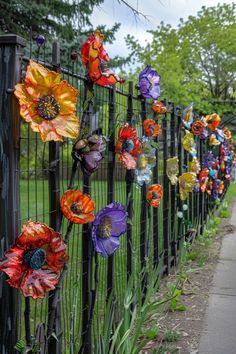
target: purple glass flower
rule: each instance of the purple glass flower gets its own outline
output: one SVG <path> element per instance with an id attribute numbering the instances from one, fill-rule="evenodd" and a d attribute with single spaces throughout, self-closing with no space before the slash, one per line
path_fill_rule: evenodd
<path id="1" fill-rule="evenodd" d="M 39 46 L 43 45 L 45 41 L 45 37 L 42 35 L 38 35 L 35 39 L 36 42 L 38 46 Z"/>
<path id="2" fill-rule="evenodd" d="M 208 129 L 204 129 L 201 135 L 199 136 L 201 140 L 202 139 L 203 140 L 207 138 L 209 134 L 207 130 Z"/>
<path id="3" fill-rule="evenodd" d="M 209 151 L 209 152 L 203 155 L 203 167 L 210 168 L 214 165 L 215 159 L 212 151 Z"/>
<path id="4" fill-rule="evenodd" d="M 106 141 L 104 137 L 96 135 L 92 135 L 86 139 L 79 139 L 73 146 L 72 153 L 72 157 L 76 160 L 80 161 L 82 171 L 86 173 L 88 175 L 90 175 L 98 169 L 99 165 L 99 163 L 103 158 L 102 152 L 105 151 L 106 147 Z"/>
<path id="5" fill-rule="evenodd" d="M 94 246 L 96 252 L 101 253 L 103 257 L 107 256 L 111 256 L 118 248 L 120 243 L 118 238 L 127 231 L 127 213 L 124 206 L 121 203 L 113 202 L 98 212 L 95 216 L 93 224 L 92 233 L 92 238 Z"/>
<path id="6" fill-rule="evenodd" d="M 153 69 L 150 65 L 146 65 L 148 66 L 139 74 L 139 82 L 140 92 L 143 97 L 147 98 L 151 98 L 155 100 L 160 96 L 160 77 L 157 72 L 157 71 Z"/>

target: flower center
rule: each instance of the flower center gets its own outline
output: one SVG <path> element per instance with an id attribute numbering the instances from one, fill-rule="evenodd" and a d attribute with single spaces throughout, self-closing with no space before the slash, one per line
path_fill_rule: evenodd
<path id="1" fill-rule="evenodd" d="M 46 253 L 44 249 L 40 248 L 36 248 L 36 249 L 29 250 L 24 256 L 24 263 L 30 268 L 36 270 L 40 269 L 44 263 L 46 258 Z"/>
<path id="2" fill-rule="evenodd" d="M 157 200 L 158 198 L 158 193 L 156 192 L 152 192 L 152 198 L 153 200 Z"/>
<path id="3" fill-rule="evenodd" d="M 83 213 L 83 207 L 80 202 L 76 203 L 76 202 L 72 204 L 70 208 L 73 213 L 79 215 Z"/>
<path id="4" fill-rule="evenodd" d="M 47 95 L 39 98 L 39 101 L 37 109 L 38 109 L 38 113 L 40 116 L 41 117 L 46 120 L 51 120 L 55 118 L 58 114 L 60 111 L 60 106 L 59 104 L 53 95 Z"/>
<path id="5" fill-rule="evenodd" d="M 112 229 L 112 221 L 110 217 L 106 216 L 104 216 L 101 220 L 99 226 L 98 225 L 98 230 L 97 234 L 99 238 L 104 239 L 109 239 L 111 237 Z"/>
<path id="6" fill-rule="evenodd" d="M 123 143 L 123 150 L 126 150 L 124 151 L 129 152 L 133 150 L 134 146 L 134 144 L 132 140 L 130 139 L 126 139 Z"/>

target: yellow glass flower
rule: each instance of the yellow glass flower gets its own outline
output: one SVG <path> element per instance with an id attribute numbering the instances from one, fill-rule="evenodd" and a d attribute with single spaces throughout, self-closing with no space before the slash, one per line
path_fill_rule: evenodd
<path id="1" fill-rule="evenodd" d="M 194 135 L 192 133 L 187 130 L 185 130 L 185 135 L 182 140 L 182 143 L 185 150 L 189 152 L 193 155 L 197 154 L 196 153 L 196 147 L 194 139 Z"/>
<path id="2" fill-rule="evenodd" d="M 187 173 L 183 173 L 179 178 L 179 184 L 180 198 L 181 200 L 185 200 L 187 197 L 189 192 L 192 192 L 194 188 L 196 177 L 196 173 L 192 172 L 185 172 Z"/>
<path id="3" fill-rule="evenodd" d="M 195 157 L 194 156 L 192 160 L 189 164 L 190 173 L 191 172 L 195 172 L 193 173 L 199 174 L 199 173 L 201 169 L 200 164 L 197 158 Z"/>
<path id="4" fill-rule="evenodd" d="M 177 176 L 179 173 L 179 161 L 177 157 L 178 156 L 171 158 L 166 161 L 167 164 L 166 173 L 171 182 L 172 185 L 176 185 L 176 184 L 178 180 Z"/>
<path id="5" fill-rule="evenodd" d="M 218 140 L 217 139 L 215 134 L 211 134 L 209 138 L 209 145 L 213 145 L 214 146 L 220 145 L 220 141 Z"/>
<path id="6" fill-rule="evenodd" d="M 32 130 L 39 133 L 43 142 L 54 140 L 55 141 L 63 141 L 63 137 L 76 138 L 79 132 L 79 118 L 75 115 L 78 91 L 68 84 L 66 80 L 61 81 L 61 77 L 59 73 L 54 72 L 47 69 L 41 65 L 30 60 L 27 70 L 24 84 L 17 84 L 15 87 L 15 96 L 18 98 L 20 106 L 20 114 L 25 121 L 30 124 Z"/>

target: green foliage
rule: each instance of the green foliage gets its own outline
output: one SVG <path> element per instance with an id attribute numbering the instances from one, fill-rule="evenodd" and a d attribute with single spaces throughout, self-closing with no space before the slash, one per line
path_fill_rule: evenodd
<path id="1" fill-rule="evenodd" d="M 169 288 L 169 293 L 171 298 L 170 303 L 170 310 L 173 311 L 184 311 L 187 309 L 186 306 L 181 303 L 181 298 L 182 290 L 178 289 L 176 286 L 176 284 L 170 282 L 170 283 L 167 284 L 168 290 Z"/>
<path id="2" fill-rule="evenodd" d="M 173 342 L 178 341 L 181 337 L 180 333 L 176 332 L 178 331 L 172 330 L 168 330 L 164 335 L 163 340 L 167 342 Z"/>
<path id="3" fill-rule="evenodd" d="M 235 91 L 236 47 L 235 37 L 236 35 L 236 3 L 230 4 L 219 4 L 215 7 L 206 8 L 205 5 L 198 13 L 196 17 L 190 16 L 185 22 L 181 19 L 178 28 L 174 29 L 169 25 L 162 23 L 154 31 L 150 31 L 152 35 L 152 41 L 143 47 L 140 44 L 135 38 L 129 35 L 127 37 L 127 45 L 131 49 L 133 60 L 139 61 L 143 66 L 150 64 L 157 69 L 161 76 L 162 95 L 184 106 L 192 102 L 200 114 L 204 114 L 216 111 L 221 114 L 224 113 L 229 113 L 233 111 L 233 105 L 231 106 L 226 102 L 229 100 L 235 101 L 235 97 L 231 94 Z M 137 71 L 134 75 L 136 78 L 140 68 Z"/>
<path id="4" fill-rule="evenodd" d="M 226 201 L 222 203 L 219 213 L 219 216 L 222 218 L 229 218 L 230 214 L 228 203 Z"/>

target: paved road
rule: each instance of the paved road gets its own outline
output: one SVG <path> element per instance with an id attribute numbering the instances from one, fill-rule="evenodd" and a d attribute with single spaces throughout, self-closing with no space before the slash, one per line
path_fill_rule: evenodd
<path id="1" fill-rule="evenodd" d="M 236 230 L 234 232 L 224 237 L 219 260 L 214 277 L 210 293 L 208 306 L 205 317 L 205 322 L 203 332 L 201 336 L 199 350 L 199 354 L 236 354 Z M 236 204 L 235 202 L 231 218 L 230 223 L 236 227 Z"/>

